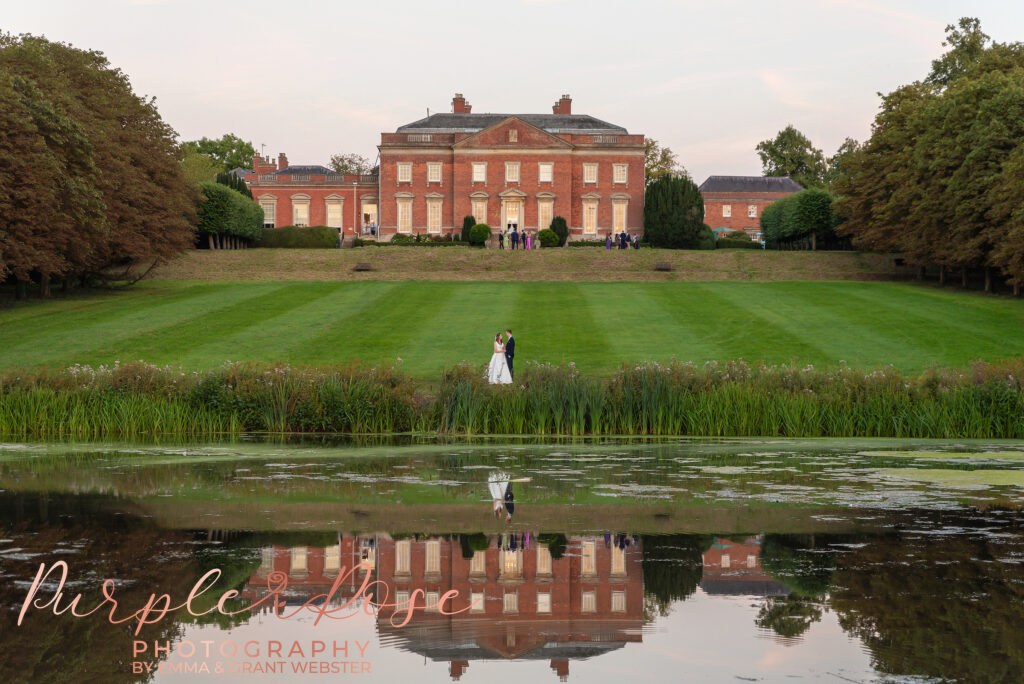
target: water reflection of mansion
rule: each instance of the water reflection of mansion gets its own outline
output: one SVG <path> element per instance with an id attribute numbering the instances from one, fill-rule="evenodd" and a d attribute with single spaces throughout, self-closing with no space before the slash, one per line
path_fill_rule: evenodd
<path id="1" fill-rule="evenodd" d="M 748 536 L 740 542 L 724 538 L 716 538 L 709 549 L 703 553 L 702 562 L 703 566 L 700 588 L 710 595 L 782 596 L 790 594 L 789 588 L 776 580 L 762 569 L 760 560 L 763 535 Z"/>
<path id="2" fill-rule="evenodd" d="M 623 535 L 567 536 L 564 551 L 554 557 L 548 545 L 518 537 L 514 546 L 500 535 L 490 535 L 487 548 L 474 550 L 465 558 L 459 536 L 394 539 L 386 534 L 338 536 L 338 544 L 326 547 L 270 546 L 261 549 L 261 564 L 241 594 L 250 601 L 266 595 L 268 575 L 275 570 L 288 576 L 287 600 L 300 603 L 331 588 L 339 574 L 364 561 L 369 569 L 349 575 L 333 599 L 339 605 L 358 592 L 367 571 L 388 587 L 389 596 L 375 595 L 375 602 L 399 605 L 378 609 L 377 627 L 382 643 L 420 654 L 436 662 L 447 662 L 452 679 L 458 680 L 474 660 L 523 659 L 546 660 L 562 682 L 568 679 L 571 660 L 597 656 L 642 640 L 644 617 L 643 548 L 638 540 Z M 703 556 L 701 590 L 710 595 L 784 596 L 789 590 L 762 570 L 760 560 L 762 536 L 751 536 L 739 542 L 717 537 Z M 406 605 L 415 597 L 416 609 L 408 624 L 396 628 L 405 618 Z M 451 590 L 459 594 L 443 606 L 448 615 L 438 610 L 439 599 Z"/>

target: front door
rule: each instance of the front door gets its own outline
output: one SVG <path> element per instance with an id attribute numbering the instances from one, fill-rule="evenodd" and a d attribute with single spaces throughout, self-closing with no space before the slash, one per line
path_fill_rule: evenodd
<path id="1" fill-rule="evenodd" d="M 513 227 L 518 230 L 522 227 L 522 199 L 507 199 L 502 202 L 503 215 L 502 220 L 501 229 L 510 231 Z"/>

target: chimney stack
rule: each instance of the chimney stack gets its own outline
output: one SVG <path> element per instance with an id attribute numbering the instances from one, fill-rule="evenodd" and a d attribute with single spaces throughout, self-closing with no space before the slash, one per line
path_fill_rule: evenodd
<path id="1" fill-rule="evenodd" d="M 467 102 L 462 93 L 456 93 L 452 101 L 452 113 L 471 113 L 472 106 Z"/>
<path id="2" fill-rule="evenodd" d="M 287 157 L 285 153 L 279 153 L 278 164 L 278 170 L 285 169 L 288 165 L 288 161 Z"/>
<path id="3" fill-rule="evenodd" d="M 553 107 L 553 114 L 562 114 L 566 115 L 571 114 L 571 97 L 567 94 L 563 94 L 558 102 L 557 101 Z"/>

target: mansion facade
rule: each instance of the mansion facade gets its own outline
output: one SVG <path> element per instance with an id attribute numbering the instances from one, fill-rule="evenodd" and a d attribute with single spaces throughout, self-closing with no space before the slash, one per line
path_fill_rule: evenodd
<path id="1" fill-rule="evenodd" d="M 255 156 L 253 168 L 243 176 L 264 211 L 265 226 L 324 225 L 337 228 L 343 237 L 372 234 L 388 240 L 395 235 L 444 235 L 461 232 L 465 215 L 496 230 L 513 228 L 535 232 L 548 228 L 555 215 L 566 219 L 571 239 L 601 239 L 610 233 L 642 233 L 645 178 L 644 136 L 591 116 L 571 113 L 571 97 L 563 94 L 549 114 L 506 114 L 476 113 L 461 94 L 455 94 L 451 113 L 436 113 L 380 135 L 379 165 L 372 175 L 343 175 L 321 166 L 291 166 L 282 153 L 276 165 L 266 158 Z"/>

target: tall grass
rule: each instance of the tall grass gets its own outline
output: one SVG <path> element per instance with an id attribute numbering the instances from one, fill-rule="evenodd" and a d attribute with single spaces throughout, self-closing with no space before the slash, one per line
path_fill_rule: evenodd
<path id="1" fill-rule="evenodd" d="M 489 386 L 482 369 L 462 364 L 446 370 L 435 394 L 425 394 L 398 369 L 354 366 L 318 368 L 232 364 L 201 374 L 137 363 L 96 368 L 77 366 L 53 373 L 14 373 L 0 375 L 0 434 L 33 438 L 168 435 L 195 436 L 248 432 L 379 434 L 410 431 L 450 434 L 773 436 L 793 437 L 1024 438 L 1024 359 L 1000 364 L 976 363 L 966 369 L 934 369 L 915 377 L 887 368 L 866 372 L 843 366 L 831 369 L 791 366 L 751 366 L 742 361 L 696 365 L 683 363 L 626 365 L 608 379 L 583 375 L 575 367 L 528 363 L 511 386 Z"/>

